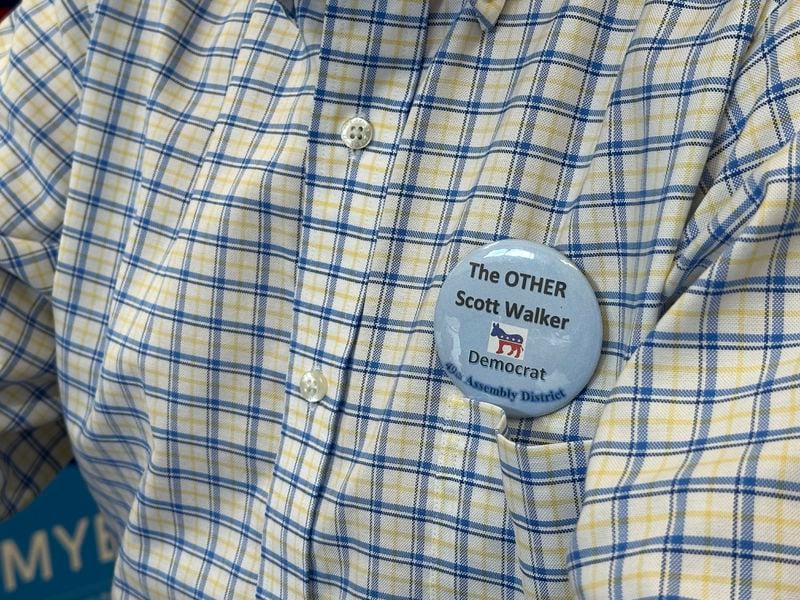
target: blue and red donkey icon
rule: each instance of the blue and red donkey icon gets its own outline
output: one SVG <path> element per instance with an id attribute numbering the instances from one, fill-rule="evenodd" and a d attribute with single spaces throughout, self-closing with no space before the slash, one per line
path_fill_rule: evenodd
<path id="1" fill-rule="evenodd" d="M 519 333 L 508 332 L 500 326 L 500 323 L 494 322 L 491 329 L 490 338 L 494 337 L 498 338 L 498 346 L 495 354 L 502 354 L 516 358 L 521 358 L 524 352 L 524 346 L 525 340 L 524 336 Z M 505 324 L 501 324 L 508 329 L 512 328 Z M 526 331 L 523 329 L 513 327 L 519 331 Z M 507 352 L 503 351 L 508 348 Z"/>

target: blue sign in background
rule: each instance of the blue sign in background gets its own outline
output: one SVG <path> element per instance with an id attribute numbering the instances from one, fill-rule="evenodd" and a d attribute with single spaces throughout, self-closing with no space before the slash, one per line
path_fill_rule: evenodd
<path id="1" fill-rule="evenodd" d="M 115 543 L 107 528 L 76 467 L 71 464 L 52 482 L 32 504 L 9 520 L 0 525 L 0 597 L 15 600 L 30 599 L 45 600 L 99 600 L 108 598 L 116 553 Z"/>

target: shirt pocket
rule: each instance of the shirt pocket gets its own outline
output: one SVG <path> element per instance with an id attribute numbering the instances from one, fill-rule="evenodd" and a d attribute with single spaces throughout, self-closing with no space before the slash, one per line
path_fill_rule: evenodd
<path id="1" fill-rule="evenodd" d="M 524 598 L 573 598 L 569 583 L 567 562 L 582 502 L 586 470 L 591 443 L 590 439 L 555 441 L 530 435 L 517 439 L 511 435 L 515 428 L 510 427 L 503 410 L 491 404 L 472 401 L 460 395 L 455 395 L 448 399 L 450 416 L 467 426 L 459 443 L 451 439 L 448 444 L 450 449 L 475 454 L 466 463 L 475 465 L 475 470 L 496 476 L 495 501 L 486 504 L 495 508 L 486 512 L 486 527 L 490 528 L 500 523 L 508 530 L 505 538 L 513 541 L 513 547 L 505 550 L 515 557 L 513 568 L 508 565 Z M 487 432 L 477 444 L 471 434 L 478 431 Z M 462 490 L 458 495 L 448 494 L 452 498 L 469 496 Z M 452 506 L 463 515 L 466 506 Z M 479 464 L 482 460 L 492 464 Z"/>
<path id="2" fill-rule="evenodd" d="M 508 438 L 502 430 L 497 431 L 497 447 L 507 505 L 515 536 L 518 573 L 527 598 L 572 598 L 568 582 L 567 560 L 582 501 L 586 468 L 592 440 L 538 443 L 517 443 Z"/>

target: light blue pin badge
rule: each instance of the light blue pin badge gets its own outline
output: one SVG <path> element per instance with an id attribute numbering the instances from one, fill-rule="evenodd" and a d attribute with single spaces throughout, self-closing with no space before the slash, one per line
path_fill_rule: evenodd
<path id="1" fill-rule="evenodd" d="M 503 240 L 478 249 L 469 254 L 447 275 L 438 297 L 434 317 L 434 335 L 438 355 L 446 371 L 456 386 L 469 398 L 498 405 L 511 417 L 535 417 L 558 410 L 575 398 L 590 381 L 599 360 L 602 342 L 602 323 L 599 305 L 593 289 L 586 277 L 569 259 L 551 247 L 524 240 Z"/>

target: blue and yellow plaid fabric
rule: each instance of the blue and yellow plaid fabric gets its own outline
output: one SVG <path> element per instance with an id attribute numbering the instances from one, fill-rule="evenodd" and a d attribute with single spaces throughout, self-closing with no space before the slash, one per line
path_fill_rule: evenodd
<path id="1" fill-rule="evenodd" d="M 114 598 L 699 598 L 800 598 L 800 73 L 800 3 L 781 1 L 318 0 L 29 0 L 0 25 L 0 503 L 5 515 L 23 507 L 73 455 L 121 543 L 114 579 Z M 577 263 L 596 288 L 606 330 L 601 361 L 587 389 L 563 410 L 535 419 L 507 420 L 498 408 L 459 396 L 435 356 L 431 321 L 438 290 L 450 270 L 468 251 L 504 237 L 553 245 Z M 354 114 L 370 119 L 376 137 L 365 150 L 351 151 L 339 139 L 340 126 Z M 329 394 L 318 404 L 303 399 L 298 381 L 312 367 L 327 376 Z"/>

